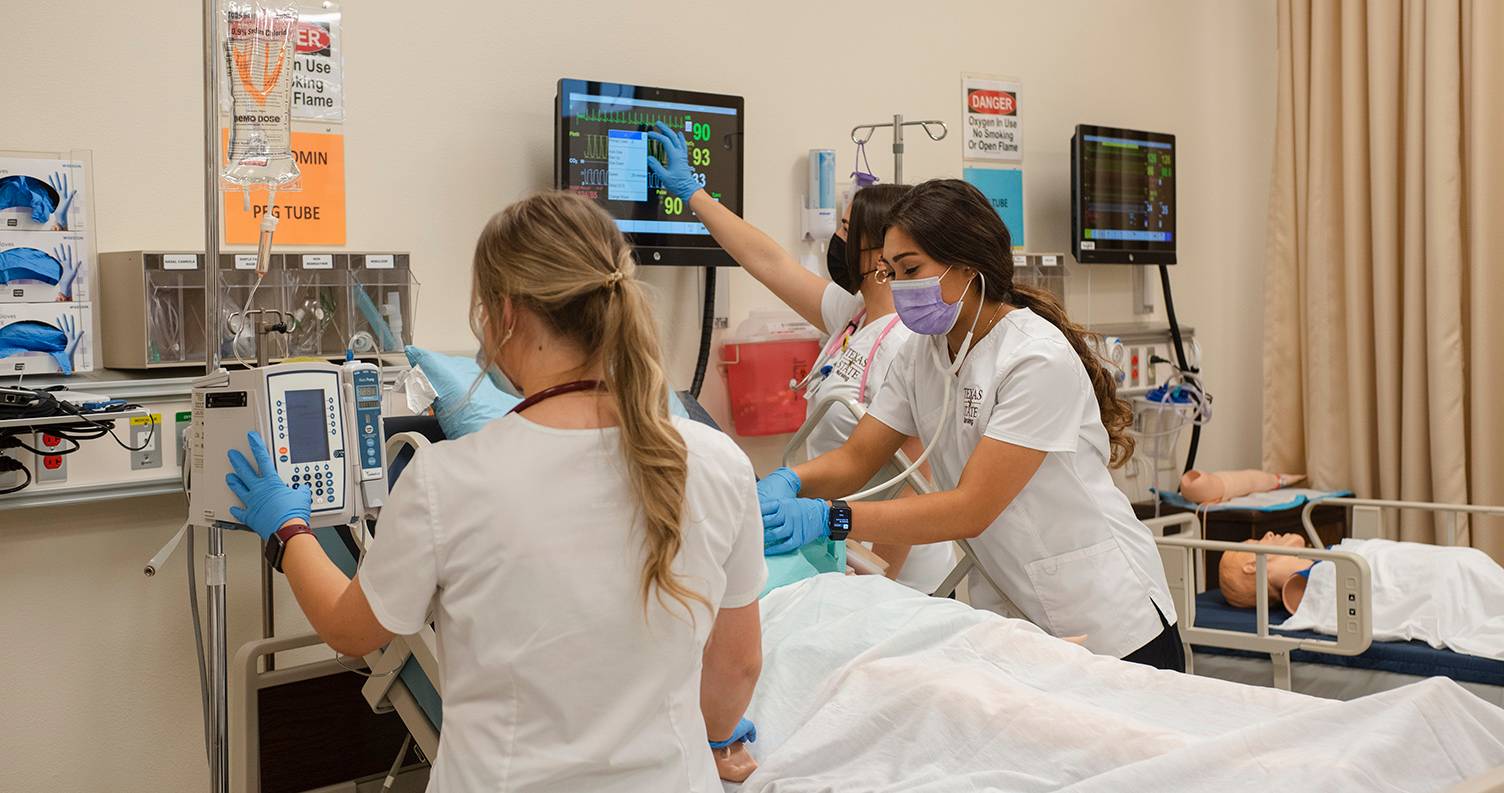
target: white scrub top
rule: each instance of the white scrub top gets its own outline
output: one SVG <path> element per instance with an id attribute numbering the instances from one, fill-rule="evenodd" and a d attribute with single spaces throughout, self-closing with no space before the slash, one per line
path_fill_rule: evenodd
<path id="1" fill-rule="evenodd" d="M 915 334 L 900 322 L 887 329 L 896 314 L 889 314 L 869 321 L 854 332 L 841 350 L 835 354 L 830 374 L 821 380 L 817 374 L 807 395 L 808 415 L 812 415 L 822 399 L 838 395 L 868 407 L 887 379 L 892 366 L 903 346 Z M 896 580 L 929 595 L 940 585 L 957 561 L 951 542 L 913 546 Z M 826 334 L 831 338 L 840 337 L 852 319 L 865 308 L 861 294 L 852 294 L 830 282 L 822 295 L 821 312 Z M 820 423 L 807 437 L 807 453 L 812 457 L 829 452 L 842 445 L 854 430 L 859 420 L 847 410 L 838 406 L 830 409 Z M 887 481 L 902 470 L 894 466 L 885 466 L 871 485 Z M 864 370 L 866 374 L 865 395 L 860 394 Z"/>
<path id="2" fill-rule="evenodd" d="M 573 430 L 544 427 L 516 414 L 497 419 L 473 434 L 419 451 L 390 495 L 358 576 L 376 619 L 394 634 L 410 634 L 436 619 L 444 698 L 444 728 L 428 791 L 721 791 L 700 708 L 702 654 L 715 614 L 696 603 L 691 620 L 673 599 L 649 598 L 645 617 L 641 588 L 644 529 L 622 457 L 616 428 Z M 751 463 L 729 438 L 705 426 L 675 418 L 689 451 L 683 546 L 673 566 L 683 582 L 721 609 L 753 604 L 765 581 L 761 520 Z"/>
<path id="3" fill-rule="evenodd" d="M 956 412 L 942 437 L 932 437 L 946 406 L 944 337 L 917 337 L 906 346 L 869 414 L 898 431 L 937 445 L 929 460 L 939 487 L 954 489 L 976 445 L 986 437 L 1048 453 L 1036 474 L 973 544 L 982 562 L 1024 616 L 1055 636 L 1086 635 L 1085 645 L 1094 652 L 1121 657 L 1147 644 L 1163 631 L 1155 605 L 1172 625 L 1176 619 L 1159 556 L 1149 530 L 1136 518 L 1127 497 L 1113 485 L 1108 467 L 1109 441 L 1089 378 L 1076 352 L 1056 327 L 1026 308 L 1010 311 L 969 353 L 958 374 L 959 400 L 949 407 Z M 973 571 L 969 589 L 975 605 L 1000 611 L 1001 603 L 989 586 Z"/>
<path id="4" fill-rule="evenodd" d="M 807 394 L 807 415 L 812 415 L 821 400 L 835 396 L 847 398 L 868 407 L 886 379 L 891 367 L 903 345 L 914 334 L 899 321 L 884 335 L 884 331 L 896 314 L 874 318 L 857 330 L 829 362 L 832 368 L 830 374 L 822 378 L 817 373 Z M 862 295 L 849 293 L 834 283 L 826 285 L 821 302 L 821 318 L 828 338 L 835 338 L 844 333 L 849 323 L 865 307 Z M 842 445 L 856 427 L 859 420 L 844 408 L 834 407 L 808 436 L 807 447 L 811 457 L 827 453 Z M 867 375 L 865 399 L 858 396 L 864 371 Z"/>

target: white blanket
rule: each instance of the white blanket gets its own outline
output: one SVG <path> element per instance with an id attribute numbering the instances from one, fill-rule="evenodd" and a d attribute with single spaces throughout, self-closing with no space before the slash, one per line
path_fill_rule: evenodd
<path id="1" fill-rule="evenodd" d="M 1460 653 L 1504 660 L 1504 569 L 1479 549 L 1447 547 L 1377 539 L 1365 540 L 1344 539 L 1335 549 L 1354 552 L 1367 560 L 1372 570 L 1372 623 L 1374 640 L 1386 641 L 1421 640 L 1436 648 L 1449 648 Z M 1337 635 L 1337 613 L 1334 565 L 1317 563 L 1311 570 L 1308 588 L 1296 613 L 1279 627 Z"/>
<path id="2" fill-rule="evenodd" d="M 915 593 L 883 578 L 824 575 L 770 593 L 763 601 L 765 669 L 748 715 L 758 724 L 760 740 L 750 747 L 760 767 L 740 788 L 745 793 L 791 793 L 837 791 L 1207 791 L 1328 790 L 1435 791 L 1504 762 L 1504 713 L 1441 678 L 1346 703 L 1151 669 L 1101 656 L 1047 635 L 1031 624 Z"/>

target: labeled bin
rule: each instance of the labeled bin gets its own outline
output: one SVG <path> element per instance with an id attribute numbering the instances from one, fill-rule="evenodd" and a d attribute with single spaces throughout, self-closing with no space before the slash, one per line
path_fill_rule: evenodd
<path id="1" fill-rule="evenodd" d="M 820 351 L 818 337 L 812 327 L 800 320 L 783 315 L 758 312 L 739 326 L 735 339 L 725 342 L 721 349 L 721 364 L 725 371 L 733 425 L 736 433 L 742 436 L 764 436 L 794 433 L 801 426 L 807 413 L 803 389 L 795 390 L 791 385 L 804 379 L 818 358 Z"/>

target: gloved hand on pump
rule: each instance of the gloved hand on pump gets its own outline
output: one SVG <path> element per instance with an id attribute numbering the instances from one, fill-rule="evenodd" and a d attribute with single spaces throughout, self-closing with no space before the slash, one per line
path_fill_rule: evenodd
<path id="1" fill-rule="evenodd" d="M 272 457 L 259 433 L 252 430 L 247 436 L 255 466 L 237 449 L 230 450 L 228 456 L 234 472 L 226 476 L 227 485 L 244 507 L 231 507 L 230 512 L 244 529 L 254 532 L 264 541 L 289 522 L 299 520 L 309 523 L 311 515 L 311 493 L 306 489 L 294 489 L 285 484 L 278 474 Z"/>

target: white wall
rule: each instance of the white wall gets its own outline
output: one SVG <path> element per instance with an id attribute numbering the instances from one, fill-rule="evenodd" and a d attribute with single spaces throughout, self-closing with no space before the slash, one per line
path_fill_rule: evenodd
<path id="1" fill-rule="evenodd" d="M 1252 466 L 1259 460 L 1261 259 L 1272 142 L 1275 50 L 1273 4 L 1240 0 L 1124 0 L 816 3 L 769 0 L 753 4 L 449 3 L 347 2 L 348 204 L 350 247 L 409 249 L 423 286 L 418 341 L 445 350 L 472 346 L 463 311 L 472 241 L 486 217 L 509 201 L 549 183 L 554 82 L 565 75 L 744 94 L 748 119 L 746 216 L 788 245 L 795 245 L 803 153 L 810 147 L 836 147 L 847 169 L 849 126 L 899 113 L 959 123 L 961 72 L 1005 73 L 1022 78 L 1028 240 L 1033 251 L 1063 251 L 1068 241 L 1068 138 L 1074 123 L 1102 123 L 1175 132 L 1180 137 L 1181 262 L 1174 275 L 1182 321 L 1195 326 L 1205 348 L 1218 417 L 1204 441 L 1207 467 Z M 160 498 L 83 508 L 0 514 L 0 790 L 185 790 L 200 787 L 204 766 L 181 566 L 147 582 L 139 566 L 181 519 L 181 500 Z M 0 3 L 9 66 L 0 91 L 0 149 L 93 149 L 99 249 L 192 248 L 202 242 L 198 14 L 182 1 Z M 695 273 L 655 272 L 675 378 L 686 386 L 696 345 Z M 1129 320 L 1127 270 L 1093 270 L 1089 311 L 1083 270 L 1072 268 L 1070 310 L 1081 321 Z M 232 542 L 232 621 L 237 643 L 257 630 L 254 542 Z M 905 171 L 910 180 L 960 174 L 958 133 L 941 144 L 911 138 Z M 730 275 L 732 325 L 752 309 L 777 305 L 767 292 L 740 272 Z M 765 439 L 745 444 L 765 471 L 782 441 Z M 724 417 L 724 390 L 712 372 L 704 398 Z M 891 173 L 884 137 L 871 150 L 879 174 Z"/>

